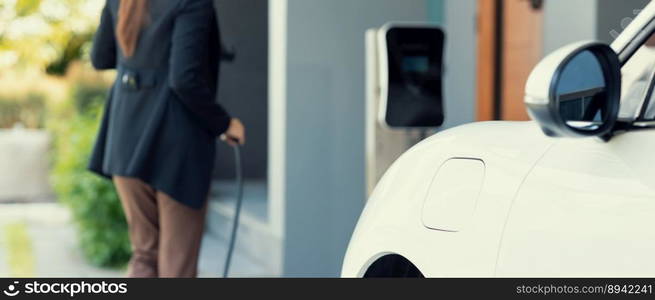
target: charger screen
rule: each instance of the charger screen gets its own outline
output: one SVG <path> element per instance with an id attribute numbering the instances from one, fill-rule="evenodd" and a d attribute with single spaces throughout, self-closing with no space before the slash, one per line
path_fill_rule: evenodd
<path id="1" fill-rule="evenodd" d="M 430 67 L 429 62 L 429 56 L 407 56 L 403 58 L 402 64 L 402 68 L 404 72 L 411 73 L 424 73 L 428 72 Z"/>
<path id="2" fill-rule="evenodd" d="M 423 128 L 430 127 L 434 128 L 442 125 L 444 120 L 442 100 L 442 81 L 444 34 L 440 29 L 431 27 L 394 27 L 387 31 L 386 36 L 388 63 L 388 81 L 387 94 L 386 105 L 380 106 L 387 110 L 384 113 L 384 121 L 389 127 L 404 128 L 419 127 Z"/>

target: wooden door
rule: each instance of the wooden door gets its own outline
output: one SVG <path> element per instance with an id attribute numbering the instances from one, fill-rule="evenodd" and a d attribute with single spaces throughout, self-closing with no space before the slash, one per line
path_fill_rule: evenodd
<path id="1" fill-rule="evenodd" d="M 529 120 L 523 101 L 525 84 L 531 71 L 542 57 L 543 41 L 543 14 L 540 1 L 528 0 L 478 0 L 478 72 L 477 76 L 478 96 L 478 120 Z"/>

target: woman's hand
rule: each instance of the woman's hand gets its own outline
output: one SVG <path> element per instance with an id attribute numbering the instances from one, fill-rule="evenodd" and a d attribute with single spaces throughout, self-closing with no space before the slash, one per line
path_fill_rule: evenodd
<path id="1" fill-rule="evenodd" d="M 243 145 L 245 144 L 245 128 L 240 120 L 236 118 L 232 118 L 229 127 L 225 133 L 220 136 L 221 140 L 227 143 L 232 146 Z"/>

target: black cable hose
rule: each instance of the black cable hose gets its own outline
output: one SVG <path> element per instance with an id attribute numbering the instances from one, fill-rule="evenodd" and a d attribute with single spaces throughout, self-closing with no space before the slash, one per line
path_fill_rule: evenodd
<path id="1" fill-rule="evenodd" d="M 236 182 L 235 181 L 237 193 L 236 194 L 236 204 L 235 211 L 229 243 L 228 249 L 225 262 L 224 269 L 223 277 L 226 278 L 228 277 L 230 267 L 236 241 L 241 211 L 243 199 L 243 191 L 244 187 L 243 176 L 243 168 L 241 154 L 241 146 L 238 144 L 234 146 L 233 145 L 235 158 Z"/>

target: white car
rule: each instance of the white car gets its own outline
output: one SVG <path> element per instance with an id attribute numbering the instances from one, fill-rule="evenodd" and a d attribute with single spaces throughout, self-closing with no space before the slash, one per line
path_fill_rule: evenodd
<path id="1" fill-rule="evenodd" d="M 442 132 L 415 146 L 396 161 L 381 180 L 369 200 L 352 237 L 342 269 L 343 277 L 655 277 L 655 113 L 655 52 L 649 47 L 655 28 L 655 3 L 650 3 L 611 46 L 595 42 L 580 42 L 565 47 L 548 56 L 535 68 L 527 83 L 525 101 L 533 122 L 490 122 L 470 124 Z"/>

